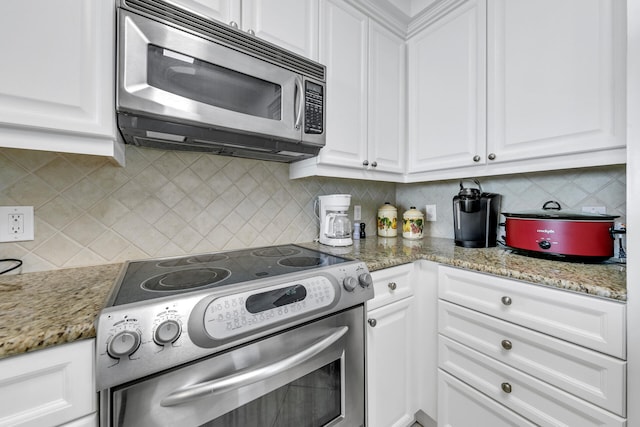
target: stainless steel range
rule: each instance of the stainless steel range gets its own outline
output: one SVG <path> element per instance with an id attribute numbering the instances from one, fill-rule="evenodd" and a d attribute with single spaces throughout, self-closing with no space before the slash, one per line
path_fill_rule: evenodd
<path id="1" fill-rule="evenodd" d="M 374 296 L 371 277 L 365 264 L 295 245 L 282 245 L 185 257 L 129 262 L 124 266 L 109 300 L 97 319 L 96 380 L 100 394 L 101 426 L 297 426 L 364 426 L 364 302 Z"/>

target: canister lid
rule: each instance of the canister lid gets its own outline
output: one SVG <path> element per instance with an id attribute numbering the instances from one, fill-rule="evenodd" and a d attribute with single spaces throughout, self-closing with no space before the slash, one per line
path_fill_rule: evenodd
<path id="1" fill-rule="evenodd" d="M 389 203 L 390 202 L 385 202 L 385 204 L 379 208 L 379 212 L 386 212 L 393 213 L 397 213 L 397 208 Z"/>
<path id="2" fill-rule="evenodd" d="M 421 211 L 417 210 L 415 206 L 411 206 L 409 210 L 405 211 L 403 215 L 403 218 L 408 219 L 420 219 L 424 218 L 424 214 Z"/>

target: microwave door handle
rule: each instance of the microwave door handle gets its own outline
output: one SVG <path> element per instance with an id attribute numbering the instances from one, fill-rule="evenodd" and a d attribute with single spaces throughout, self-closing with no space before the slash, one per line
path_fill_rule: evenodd
<path id="1" fill-rule="evenodd" d="M 295 120 L 294 126 L 296 130 L 300 128 L 303 115 L 304 100 L 303 95 L 303 88 L 302 79 L 297 76 L 295 81 L 296 89 L 296 93 L 295 98 L 296 96 L 297 105 L 296 114 L 294 118 Z"/>
<path id="2" fill-rule="evenodd" d="M 225 377 L 204 382 L 186 387 L 173 392 L 159 402 L 162 407 L 176 406 L 213 394 L 246 386 L 279 374 L 298 365 L 299 365 L 324 351 L 345 335 L 348 332 L 349 326 L 343 326 L 339 328 L 332 329 L 330 333 L 324 336 L 310 346 L 299 352 L 293 355 L 255 369 L 254 368 L 246 369 L 231 375 Z"/>

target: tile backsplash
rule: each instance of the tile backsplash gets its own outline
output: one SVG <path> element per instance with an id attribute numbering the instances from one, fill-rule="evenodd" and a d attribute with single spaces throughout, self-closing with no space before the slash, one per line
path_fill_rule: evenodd
<path id="1" fill-rule="evenodd" d="M 296 242 L 312 241 L 318 235 L 318 222 L 314 213 L 314 201 L 319 194 L 352 193 L 352 205 L 361 204 L 363 221 L 370 226 L 367 231 L 374 235 L 377 208 L 386 201 L 395 202 L 396 184 L 329 178 L 312 178 L 289 180 L 287 164 L 233 158 L 199 153 L 173 152 L 126 146 L 126 167 L 122 168 L 101 157 L 10 149 L 0 149 L 0 206 L 34 206 L 35 220 L 35 241 L 0 243 L 0 258 L 18 258 L 23 260 L 22 272 L 38 271 L 117 262 L 132 259 L 167 256 Z"/>
<path id="2" fill-rule="evenodd" d="M 483 191 L 502 194 L 501 212 L 516 212 L 541 209 L 545 201 L 554 200 L 559 202 L 563 209 L 581 211 L 582 207 L 605 207 L 607 214 L 621 216 L 616 222 L 626 223 L 626 169 L 624 165 L 617 165 L 589 168 L 479 178 Z M 437 221 L 425 223 L 424 235 L 435 237 L 453 238 L 453 214 L 452 199 L 460 190 L 460 179 L 434 182 L 402 185 L 397 187 L 396 198 L 399 212 L 413 205 L 424 212 L 426 204 L 436 204 Z M 466 180 L 462 183 L 467 187 L 476 187 L 472 180 Z M 499 218 L 504 222 L 504 217 Z"/>
<path id="3" fill-rule="evenodd" d="M 0 258 L 18 258 L 23 260 L 22 272 L 28 272 L 118 262 L 133 259 L 179 255 L 314 240 L 318 233 L 318 222 L 314 213 L 314 201 L 319 194 L 352 193 L 351 218 L 354 204 L 360 204 L 368 235 L 375 236 L 375 220 L 378 207 L 387 201 L 397 205 L 399 216 L 412 205 L 424 212 L 425 204 L 436 204 L 437 222 L 426 222 L 425 235 L 453 238 L 451 199 L 459 190 L 458 180 L 411 184 L 399 184 L 319 177 L 289 180 L 287 164 L 225 157 L 198 153 L 172 152 L 126 146 L 126 167 L 122 168 L 101 157 L 12 149 L 0 149 L 0 206 L 35 206 L 35 241 L 0 243 Z M 483 190 L 503 194 L 502 211 L 538 209 L 546 200 L 557 200 L 566 209 L 579 209 L 583 206 L 605 206 L 608 214 L 621 216 L 620 221 L 625 222 L 626 198 L 625 165 L 481 178 Z"/>

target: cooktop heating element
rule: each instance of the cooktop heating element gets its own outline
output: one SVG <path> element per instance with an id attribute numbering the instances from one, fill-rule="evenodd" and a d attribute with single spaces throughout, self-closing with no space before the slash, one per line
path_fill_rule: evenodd
<path id="1" fill-rule="evenodd" d="M 179 365 L 272 333 L 361 304 L 374 296 L 371 279 L 365 263 L 290 244 L 286 245 L 190 256 L 126 262 L 110 296 L 96 323 L 97 339 L 97 384 L 99 390 Z"/>

